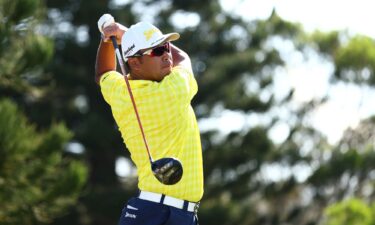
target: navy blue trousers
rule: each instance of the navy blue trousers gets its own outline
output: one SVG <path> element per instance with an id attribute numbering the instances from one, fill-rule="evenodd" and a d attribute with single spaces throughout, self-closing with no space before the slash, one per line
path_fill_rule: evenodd
<path id="1" fill-rule="evenodd" d="M 127 204 L 123 209 L 118 225 L 198 225 L 197 217 L 195 213 L 169 206 L 133 197 L 129 200 Z"/>

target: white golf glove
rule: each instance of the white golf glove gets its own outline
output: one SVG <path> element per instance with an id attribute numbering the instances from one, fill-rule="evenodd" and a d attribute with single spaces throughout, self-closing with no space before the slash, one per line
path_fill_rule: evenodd
<path id="1" fill-rule="evenodd" d="M 113 23 L 115 23 L 114 17 L 109 14 L 104 14 L 99 18 L 98 23 L 97 21 L 99 31 L 103 34 L 103 29 L 108 26 L 112 24 Z"/>

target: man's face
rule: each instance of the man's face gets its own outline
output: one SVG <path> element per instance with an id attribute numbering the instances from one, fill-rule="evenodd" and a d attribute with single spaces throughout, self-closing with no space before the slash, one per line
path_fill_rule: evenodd
<path id="1" fill-rule="evenodd" d="M 155 48 L 151 50 L 145 51 L 145 54 L 139 58 L 140 62 L 140 68 L 138 76 L 142 79 L 147 80 L 160 81 L 166 76 L 171 73 L 173 65 L 172 55 L 170 49 L 169 42 Z"/>

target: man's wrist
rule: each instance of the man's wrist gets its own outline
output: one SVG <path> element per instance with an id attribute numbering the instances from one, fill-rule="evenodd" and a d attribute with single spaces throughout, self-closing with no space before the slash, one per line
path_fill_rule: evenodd
<path id="1" fill-rule="evenodd" d="M 105 38 L 104 34 L 102 32 L 100 38 L 102 43 L 110 44 L 111 43 L 111 39 L 109 38 Z"/>
<path id="2" fill-rule="evenodd" d="M 112 42 L 111 38 L 105 38 L 104 34 L 101 34 L 100 38 L 101 36 L 101 41 L 104 43 L 112 44 Z M 121 45 L 121 41 L 120 41 L 116 38 L 118 45 Z"/>

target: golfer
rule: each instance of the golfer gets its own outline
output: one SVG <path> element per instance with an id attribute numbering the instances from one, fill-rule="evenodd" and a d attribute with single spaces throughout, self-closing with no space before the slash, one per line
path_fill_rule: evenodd
<path id="1" fill-rule="evenodd" d="M 199 130 L 194 112 L 191 106 L 191 100 L 197 92 L 197 84 L 193 74 L 190 58 L 186 53 L 171 43 L 181 36 L 177 33 L 163 34 L 158 28 L 148 22 L 140 22 L 127 28 L 119 23 L 114 22 L 102 27 L 102 38 L 98 49 L 96 61 L 96 81 L 100 86 L 102 94 L 106 102 L 110 105 L 113 116 L 118 126 L 125 144 L 130 151 L 132 160 L 137 167 L 139 195 L 129 200 L 123 209 L 119 223 L 121 225 L 136 224 L 159 225 L 163 224 L 174 225 L 193 225 L 198 223 L 196 214 L 203 192 L 203 175 L 202 154 Z M 159 159 L 169 156 L 180 160 L 183 170 L 182 178 L 176 184 L 168 185 L 161 183 L 153 174 L 150 163 L 140 129 L 123 75 L 116 71 L 116 58 L 111 36 L 116 37 L 118 43 L 121 43 L 122 54 L 129 73 L 125 74 L 128 78 L 150 152 L 153 158 Z"/>

